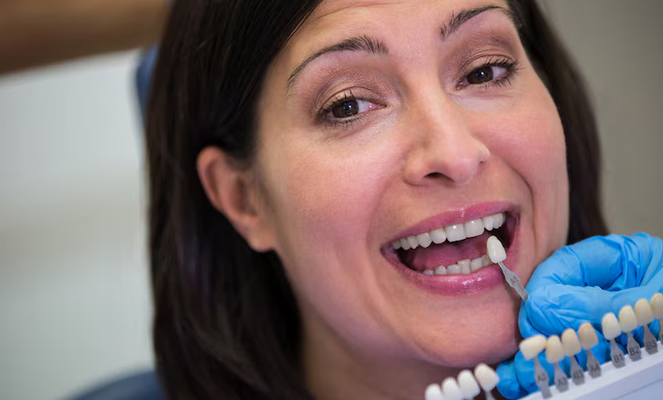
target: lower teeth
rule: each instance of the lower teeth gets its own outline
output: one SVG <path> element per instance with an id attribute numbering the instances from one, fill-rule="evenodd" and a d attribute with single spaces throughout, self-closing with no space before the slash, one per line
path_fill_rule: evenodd
<path id="1" fill-rule="evenodd" d="M 427 275 L 452 275 L 469 274 L 492 264 L 489 257 L 485 254 L 481 257 L 472 260 L 468 259 L 461 260 L 457 263 L 446 267 L 441 265 L 434 269 L 426 269 L 420 273 Z"/>

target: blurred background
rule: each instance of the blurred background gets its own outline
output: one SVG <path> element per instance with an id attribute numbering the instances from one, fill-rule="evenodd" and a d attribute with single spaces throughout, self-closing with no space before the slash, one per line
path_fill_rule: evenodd
<path id="1" fill-rule="evenodd" d="M 60 399 L 114 376 L 152 367 L 150 336 L 151 309 L 146 262 L 145 191 L 142 126 L 134 81 L 139 51 L 130 50 L 28 69 L 15 69 L 0 75 L 0 399 L 17 400 Z M 663 26 L 659 20 L 663 13 L 661 0 L 542 0 L 543 5 L 584 72 L 593 94 L 603 139 L 604 169 L 604 206 L 613 232 L 627 234 L 642 230 L 663 237 L 663 162 L 660 155 L 663 144 L 663 82 L 661 78 Z M 131 43 L 108 50 L 134 47 Z M 134 45 L 149 43 L 145 38 Z"/>

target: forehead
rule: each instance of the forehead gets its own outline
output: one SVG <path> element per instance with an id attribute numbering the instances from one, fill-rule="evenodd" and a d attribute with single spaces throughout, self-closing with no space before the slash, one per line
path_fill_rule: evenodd
<path id="1" fill-rule="evenodd" d="M 290 67 L 301 60 L 303 56 L 311 53 L 320 48 L 347 38 L 366 34 L 383 35 L 392 30 L 391 35 L 400 35 L 399 29 L 403 29 L 404 21 L 411 21 L 410 26 L 416 29 L 422 28 L 420 32 L 406 32 L 410 35 L 429 34 L 436 35 L 446 22 L 460 11 L 488 6 L 497 6 L 508 8 L 507 0 L 324 0 L 313 12 L 296 32 L 279 55 L 279 64 Z"/>

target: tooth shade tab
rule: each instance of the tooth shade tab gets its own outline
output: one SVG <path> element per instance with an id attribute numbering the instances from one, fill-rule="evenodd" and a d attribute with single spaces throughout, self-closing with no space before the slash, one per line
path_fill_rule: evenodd
<path id="1" fill-rule="evenodd" d="M 477 381 L 471 371 L 467 370 L 462 370 L 458 376 L 458 384 L 460 388 L 462 394 L 465 399 L 472 399 L 480 394 L 481 390 Z"/>
<path id="2" fill-rule="evenodd" d="M 636 302 L 635 307 L 635 312 L 639 325 L 646 325 L 653 322 L 654 318 L 653 311 L 649 302 L 645 299 L 641 299 Z"/>
<path id="3" fill-rule="evenodd" d="M 492 262 L 493 263 L 498 263 L 504 261 L 506 258 L 506 252 L 501 242 L 494 236 L 490 236 L 487 241 L 487 254 Z"/>
<path id="4" fill-rule="evenodd" d="M 565 356 L 563 347 L 559 336 L 555 335 L 550 335 L 546 343 L 546 360 L 551 364 L 560 362 Z"/>
<path id="5" fill-rule="evenodd" d="M 577 354 L 581 352 L 581 346 L 579 338 L 574 329 L 568 328 L 562 333 L 561 338 L 562 345 L 564 353 L 567 357 L 572 357 Z"/>
<path id="6" fill-rule="evenodd" d="M 657 294 L 654 294 L 650 301 L 651 303 L 653 313 L 655 318 L 658 319 L 663 319 L 663 294 L 659 293 L 655 293 Z"/>
<path id="7" fill-rule="evenodd" d="M 439 384 L 434 383 L 434 384 L 429 385 L 426 389 L 425 394 L 425 400 L 445 400 L 442 393 L 441 388 Z"/>
<path id="8" fill-rule="evenodd" d="M 499 377 L 495 371 L 490 367 L 483 362 L 475 367 L 474 372 L 475 377 L 481 387 L 484 391 L 489 392 L 493 390 L 496 386 L 499 381 Z"/>
<path id="9" fill-rule="evenodd" d="M 630 305 L 626 305 L 620 310 L 619 315 L 620 324 L 622 331 L 626 333 L 631 332 L 636 329 L 637 329 L 638 325 L 636 316 L 634 310 Z"/>
<path id="10" fill-rule="evenodd" d="M 484 225 L 481 219 L 477 219 L 464 223 L 465 234 L 467 238 L 479 236 L 484 232 Z"/>
<path id="11" fill-rule="evenodd" d="M 586 350 L 590 349 L 598 344 L 598 337 L 594 328 L 589 322 L 585 322 L 579 327 L 578 331 L 578 335 L 582 348 Z"/>
<path id="12" fill-rule="evenodd" d="M 520 344 L 519 347 L 522 354 L 525 359 L 530 360 L 534 358 L 543 351 L 546 346 L 547 341 L 545 337 L 539 334 L 523 340 Z"/>
<path id="13" fill-rule="evenodd" d="M 463 396 L 459 386 L 456 381 L 453 377 L 447 377 L 442 383 L 442 392 L 445 400 L 463 400 Z"/>
<path id="14" fill-rule="evenodd" d="M 454 242 L 466 239 L 464 224 L 456 224 L 445 227 L 445 231 L 447 238 L 448 242 Z"/>
<path id="15" fill-rule="evenodd" d="M 608 340 L 612 340 L 616 338 L 622 334 L 621 326 L 615 314 L 610 312 L 610 313 L 605 314 L 602 320 L 602 330 L 604 337 Z"/>

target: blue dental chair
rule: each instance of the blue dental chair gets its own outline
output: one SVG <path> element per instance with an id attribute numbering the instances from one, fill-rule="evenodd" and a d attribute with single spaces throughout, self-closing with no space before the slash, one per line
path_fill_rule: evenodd
<path id="1" fill-rule="evenodd" d="M 155 372 L 150 370 L 129 375 L 116 379 L 107 382 L 92 388 L 74 397 L 69 398 L 68 400 L 166 400 L 162 391 L 159 380 Z"/>

